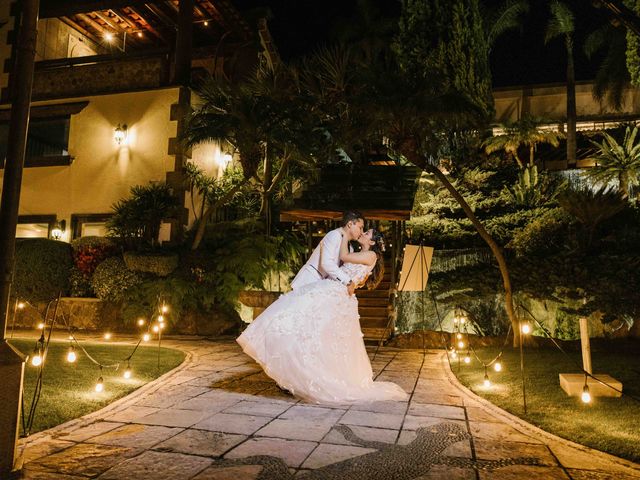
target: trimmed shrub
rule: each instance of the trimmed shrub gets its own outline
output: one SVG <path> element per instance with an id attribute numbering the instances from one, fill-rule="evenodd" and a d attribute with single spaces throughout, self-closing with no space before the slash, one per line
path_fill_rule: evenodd
<path id="1" fill-rule="evenodd" d="M 98 298 L 114 302 L 120 302 L 124 297 L 125 292 L 130 288 L 141 283 L 142 279 L 138 274 L 127 269 L 123 260 L 119 257 L 109 257 L 97 267 L 91 279 L 91 285 Z"/>
<path id="2" fill-rule="evenodd" d="M 164 255 L 160 254 L 146 253 L 125 252 L 123 256 L 127 268 L 132 271 L 145 272 L 154 274 L 163 277 L 165 277 L 172 273 L 178 266 L 179 255 L 175 254 L 170 254 Z"/>
<path id="3" fill-rule="evenodd" d="M 73 263 L 71 246 L 67 243 L 48 239 L 25 239 L 16 241 L 16 256 L 15 271 L 13 281 L 13 288 L 14 294 L 31 302 L 46 301 L 56 298 L 60 291 L 64 297 L 69 293 L 69 279 Z"/>
<path id="4" fill-rule="evenodd" d="M 96 296 L 91 286 L 91 277 L 97 266 L 110 256 L 114 255 L 117 249 L 115 243 L 109 238 L 93 236 L 88 236 L 76 239 L 71 242 L 73 252 L 74 266 L 71 272 L 70 278 L 71 290 L 71 296 L 78 297 Z"/>

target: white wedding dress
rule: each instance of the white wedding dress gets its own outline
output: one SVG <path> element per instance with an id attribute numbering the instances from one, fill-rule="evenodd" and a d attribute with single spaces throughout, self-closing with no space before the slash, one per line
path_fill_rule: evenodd
<path id="1" fill-rule="evenodd" d="M 314 282 L 282 295 L 249 325 L 237 340 L 245 352 L 261 365 L 267 375 L 293 394 L 309 402 L 328 404 L 339 404 L 391 400 L 405 400 L 407 395 L 402 388 L 392 382 L 374 382 L 371 365 L 363 341 L 359 321 L 357 297 L 348 295 L 347 289 L 342 283 L 327 279 Z M 373 267 L 356 264 L 346 264 L 341 267 L 359 285 L 368 275 Z"/>

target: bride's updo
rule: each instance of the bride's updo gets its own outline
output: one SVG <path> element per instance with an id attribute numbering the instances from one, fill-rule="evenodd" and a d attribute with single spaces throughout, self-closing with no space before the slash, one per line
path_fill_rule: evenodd
<path id="1" fill-rule="evenodd" d="M 365 287 L 369 290 L 375 290 L 381 282 L 384 276 L 384 260 L 383 253 L 385 252 L 386 248 L 384 237 L 379 231 L 373 229 L 372 240 L 375 244 L 371 245 L 370 250 L 376 253 L 377 258 L 375 266 L 365 282 Z"/>

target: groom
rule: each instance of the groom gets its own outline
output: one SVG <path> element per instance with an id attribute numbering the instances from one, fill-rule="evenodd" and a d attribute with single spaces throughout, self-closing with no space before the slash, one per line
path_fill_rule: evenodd
<path id="1" fill-rule="evenodd" d="M 342 226 L 327 233 L 320 243 L 315 249 L 307 262 L 301 269 L 293 280 L 291 285 L 294 290 L 321 279 L 330 278 L 340 282 L 347 286 L 350 296 L 355 292 L 355 286 L 347 274 L 340 270 L 340 248 L 342 237 L 346 235 L 349 241 L 358 239 L 363 234 L 364 226 L 364 217 L 360 212 L 354 210 L 343 212 Z"/>

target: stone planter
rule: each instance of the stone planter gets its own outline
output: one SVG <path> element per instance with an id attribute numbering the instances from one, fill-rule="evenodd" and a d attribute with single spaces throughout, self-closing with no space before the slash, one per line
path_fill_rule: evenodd
<path id="1" fill-rule="evenodd" d="M 125 252 L 123 256 L 126 265 L 129 270 L 141 272 L 152 273 L 165 278 L 177 268 L 179 258 L 177 254 L 168 255 L 154 254 L 141 254 L 134 252 Z"/>
<path id="2" fill-rule="evenodd" d="M 282 294 L 279 292 L 274 292 L 258 290 L 249 290 L 240 292 L 238 300 L 247 307 L 253 308 L 253 318 L 255 319 L 259 315 Z"/>

